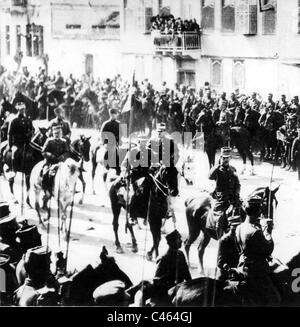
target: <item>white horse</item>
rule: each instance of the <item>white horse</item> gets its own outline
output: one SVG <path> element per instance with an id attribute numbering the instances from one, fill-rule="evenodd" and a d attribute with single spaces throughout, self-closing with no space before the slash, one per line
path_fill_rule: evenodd
<path id="1" fill-rule="evenodd" d="M 75 160 L 69 158 L 65 162 L 59 163 L 58 169 L 54 179 L 54 182 L 52 190 L 52 196 L 58 204 L 60 212 L 61 225 L 60 228 L 66 238 L 67 232 L 66 220 L 67 218 L 67 211 L 68 207 L 72 204 L 74 198 L 77 179 L 79 178 L 80 173 L 80 169 L 79 164 L 74 161 Z M 42 190 L 42 180 L 41 171 L 45 161 L 41 161 L 33 168 L 30 179 L 30 184 L 34 191 L 35 197 L 35 208 L 37 212 L 39 219 L 40 224 L 44 226 L 43 222 L 41 218 L 40 207 L 40 194 Z M 49 211 L 51 206 L 48 206 Z"/>

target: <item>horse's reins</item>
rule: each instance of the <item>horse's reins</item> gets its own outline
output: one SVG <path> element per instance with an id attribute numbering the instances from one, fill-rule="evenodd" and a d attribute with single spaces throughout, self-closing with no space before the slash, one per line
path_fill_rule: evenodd
<path id="1" fill-rule="evenodd" d="M 168 187 L 160 181 L 154 176 L 151 174 L 149 174 L 156 186 L 163 195 L 167 197 L 169 196 L 169 192 L 168 195 L 160 186 L 160 184 L 163 188 L 168 189 Z"/>

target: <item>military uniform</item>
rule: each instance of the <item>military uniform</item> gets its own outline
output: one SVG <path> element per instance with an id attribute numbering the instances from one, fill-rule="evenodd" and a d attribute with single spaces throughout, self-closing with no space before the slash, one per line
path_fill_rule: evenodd
<path id="1" fill-rule="evenodd" d="M 33 306 L 58 305 L 58 293 L 57 295 L 58 284 L 55 279 L 50 270 L 51 257 L 51 253 L 46 246 L 38 246 L 27 251 L 24 260 L 24 267 L 28 276 L 25 280 L 24 284 L 17 289 L 14 296 L 14 304 L 18 306 Z"/>
<path id="2" fill-rule="evenodd" d="M 54 177 L 58 166 L 53 166 L 66 159 L 69 152 L 69 147 L 67 141 L 61 138 L 60 139 L 50 138 L 46 142 L 42 150 L 43 155 L 46 160 L 42 170 L 42 188 L 50 192 L 51 195 Z"/>
<path id="3" fill-rule="evenodd" d="M 220 165 L 212 168 L 209 174 L 209 180 L 216 180 L 216 187 L 214 193 L 214 197 L 217 199 L 213 207 L 214 216 L 215 216 L 217 236 L 220 237 L 222 234 L 226 226 L 226 215 L 225 213 L 231 204 L 235 207 L 239 207 L 240 203 L 240 184 L 239 179 L 237 175 L 236 170 L 233 166 L 226 166 Z M 226 155 L 230 152 L 230 148 L 222 148 L 222 155 Z"/>
<path id="4" fill-rule="evenodd" d="M 245 222 L 236 228 L 236 239 L 240 254 L 239 264 L 237 270 L 243 277 L 244 281 L 240 283 L 239 290 L 246 300 L 247 304 L 260 305 L 279 305 L 280 297 L 270 277 L 270 271 L 268 261 L 274 248 L 274 243 L 271 237 L 266 238 L 261 229 L 257 226 L 249 222 Z"/>
<path id="5" fill-rule="evenodd" d="M 112 120 L 110 119 L 103 123 L 100 133 L 103 143 L 103 144 L 107 144 L 108 142 L 109 134 L 107 133 L 112 133 L 114 136 L 116 141 L 116 145 L 119 146 L 119 143 L 121 139 L 120 130 L 120 122 L 117 120 Z"/>
<path id="6" fill-rule="evenodd" d="M 21 151 L 26 144 L 29 143 L 34 132 L 34 128 L 31 120 L 25 116 L 19 114 L 19 115 L 10 122 L 8 130 L 8 142 L 9 146 L 12 150 L 12 165 L 14 172 L 16 169 L 16 161 L 17 157 L 21 154 Z"/>
<path id="7" fill-rule="evenodd" d="M 298 136 L 294 141 L 292 145 L 291 154 L 292 158 L 291 159 L 292 162 L 296 165 L 298 173 L 298 180 L 300 180 L 300 137 Z M 298 134 L 300 131 L 300 130 L 298 130 Z"/>
<path id="8" fill-rule="evenodd" d="M 50 133 L 49 134 L 50 137 L 54 136 L 53 135 L 53 128 L 59 126 L 61 127 L 62 131 L 62 137 L 69 140 L 70 138 L 71 132 L 71 128 L 69 122 L 62 118 L 60 118 L 56 117 L 50 121 L 50 124 L 48 129 Z"/>
<path id="9" fill-rule="evenodd" d="M 2 275 L 1 273 L 0 286 L 0 306 L 3 305 L 11 305 L 13 304 L 12 297 L 14 292 L 17 288 L 18 287 L 18 283 L 16 278 L 15 269 L 10 263 L 10 258 L 8 255 L 0 254 L 0 274 L 2 271 L 2 269 L 5 273 L 5 277 L 3 281 L 2 279 Z"/>

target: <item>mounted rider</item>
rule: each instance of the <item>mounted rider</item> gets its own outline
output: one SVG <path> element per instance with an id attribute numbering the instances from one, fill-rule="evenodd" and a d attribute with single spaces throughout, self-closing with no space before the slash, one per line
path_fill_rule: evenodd
<path id="1" fill-rule="evenodd" d="M 64 109 L 63 105 L 61 105 L 54 109 L 54 112 L 56 116 L 56 118 L 52 119 L 48 128 L 50 138 L 51 137 L 53 137 L 53 128 L 57 126 L 60 126 L 62 130 L 62 138 L 66 140 L 68 144 L 70 144 L 71 134 L 71 128 L 69 123 L 64 117 Z"/>
<path id="2" fill-rule="evenodd" d="M 221 148 L 221 164 L 212 168 L 209 174 L 209 180 L 216 180 L 216 187 L 213 195 L 216 201 L 213 207 L 213 211 L 216 224 L 216 230 L 218 238 L 222 237 L 226 224 L 226 211 L 232 204 L 234 211 L 240 209 L 240 184 L 238 176 L 235 168 L 230 165 L 231 149 L 227 147 Z"/>
<path id="3" fill-rule="evenodd" d="M 121 144 L 122 133 L 121 129 L 120 122 L 117 118 L 118 114 L 118 110 L 115 108 L 110 108 L 109 113 L 110 119 L 104 122 L 101 128 L 100 133 L 100 144 L 96 147 L 95 151 L 97 151 L 102 145 L 106 148 L 106 152 L 104 158 L 107 161 L 110 152 L 113 155 L 118 159 L 118 151 Z M 109 167 L 116 169 L 118 176 L 120 173 L 120 169 L 118 164 L 116 161 L 115 167 Z"/>
<path id="4" fill-rule="evenodd" d="M 31 119 L 27 117 L 25 112 L 26 110 L 26 106 L 23 99 L 19 98 L 15 99 L 16 104 L 15 107 L 18 112 L 17 116 L 10 122 L 8 130 L 8 142 L 9 148 L 12 152 L 12 158 L 11 156 L 12 164 L 12 177 L 14 177 L 17 169 L 18 160 L 22 162 L 21 156 L 24 154 L 25 147 L 30 141 L 34 133 L 34 128 Z"/>
<path id="5" fill-rule="evenodd" d="M 52 128 L 53 137 L 48 139 L 45 144 L 42 150 L 43 157 L 45 158 L 45 163 L 42 170 L 42 187 L 45 192 L 46 198 L 50 198 L 51 196 L 54 178 L 58 168 L 58 163 L 64 161 L 69 153 L 70 149 L 68 144 L 66 140 L 62 138 L 62 129 L 61 125 L 57 125 Z"/>

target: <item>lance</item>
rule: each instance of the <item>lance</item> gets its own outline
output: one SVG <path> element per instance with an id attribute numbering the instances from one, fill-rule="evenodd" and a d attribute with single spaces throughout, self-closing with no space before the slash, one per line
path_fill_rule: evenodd
<path id="1" fill-rule="evenodd" d="M 128 161 L 127 166 L 127 170 L 128 176 L 127 183 L 126 206 L 126 218 L 125 233 L 127 233 L 128 225 L 129 217 L 128 219 L 129 209 L 128 207 L 129 203 L 129 192 L 131 176 L 130 175 L 130 164 Z M 129 126 L 128 131 L 129 129 L 129 147 L 128 152 L 130 156 L 131 148 L 131 137 L 133 118 L 133 110 L 134 112 L 133 103 L 133 95 L 131 91 L 129 95 L 131 98 L 129 99 L 130 103 L 130 109 Z M 132 89 L 133 89 L 135 82 L 135 70 L 133 73 L 132 85 Z"/>

